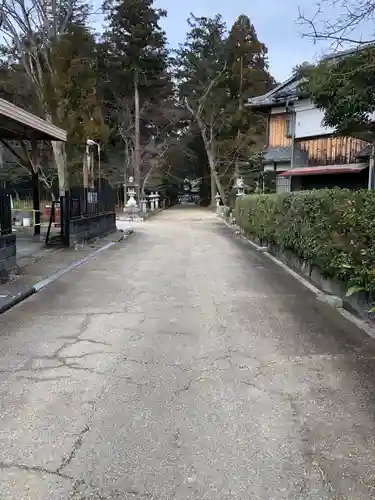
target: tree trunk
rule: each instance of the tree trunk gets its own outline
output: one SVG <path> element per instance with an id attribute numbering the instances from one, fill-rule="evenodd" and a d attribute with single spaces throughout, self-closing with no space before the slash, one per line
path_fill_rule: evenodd
<path id="1" fill-rule="evenodd" d="M 67 165 L 66 160 L 65 145 L 63 142 L 55 141 L 51 141 L 54 157 L 58 175 L 59 187 L 60 196 L 65 196 L 65 194 L 68 189 L 68 184 Z"/>
<path id="2" fill-rule="evenodd" d="M 144 180 L 143 180 L 141 192 L 143 196 L 144 195 L 145 189 L 146 186 L 150 177 L 150 176 L 154 169 L 154 165 L 152 165 L 149 170 L 145 176 Z"/>
<path id="3" fill-rule="evenodd" d="M 38 171 L 32 170 L 32 182 L 33 200 L 34 222 L 34 235 L 41 235 L 41 228 L 40 223 L 41 219 L 40 208 L 40 197 L 39 180 Z"/>
<path id="4" fill-rule="evenodd" d="M 215 203 L 216 188 L 224 204 L 225 200 L 225 192 L 216 169 L 216 163 L 215 152 L 213 149 L 213 144 L 208 139 L 205 132 L 204 125 L 202 127 L 200 123 L 200 128 L 202 137 L 205 147 L 210 169 L 211 175 L 211 198 L 214 192 L 213 199 L 211 199 L 211 203 L 213 206 L 216 202 Z"/>
<path id="5" fill-rule="evenodd" d="M 130 169 L 132 162 L 132 155 L 131 153 L 129 144 L 128 139 L 124 138 L 124 163 L 123 184 L 124 205 L 124 209 L 128 200 L 127 199 L 127 188 L 128 178 L 130 175 L 131 169 Z M 134 164 L 133 167 L 134 169 Z"/>
<path id="6" fill-rule="evenodd" d="M 138 86 L 139 82 L 138 72 L 135 70 L 134 77 L 134 88 L 135 110 L 135 138 L 134 142 L 135 146 L 134 155 L 134 166 L 135 180 L 137 196 L 137 203 L 141 202 L 140 201 L 140 140 L 140 109 L 139 94 L 139 90 Z"/>
<path id="7" fill-rule="evenodd" d="M 216 170 L 214 153 L 209 149 L 207 152 L 211 175 L 211 205 L 214 206 L 216 205 L 215 195 L 216 197 L 216 189 L 219 194 L 223 203 L 225 203 L 225 192 Z"/>
<path id="8" fill-rule="evenodd" d="M 211 127 L 211 134 L 209 139 L 207 136 L 206 125 L 202 120 L 199 111 L 194 111 L 186 98 L 185 103 L 188 110 L 194 118 L 199 128 L 201 135 L 205 148 L 208 159 L 211 175 L 211 196 L 215 192 L 213 199 L 211 199 L 211 204 L 215 204 L 214 203 L 216 192 L 216 187 L 221 198 L 223 203 L 225 202 L 225 193 L 216 168 L 216 158 L 215 143 Z"/>
<path id="9" fill-rule="evenodd" d="M 210 171 L 210 184 L 211 196 L 211 200 L 210 204 L 212 207 L 216 206 L 216 198 L 215 200 L 216 192 L 217 192 L 215 179 L 212 173 L 212 171 Z"/>
<path id="10" fill-rule="evenodd" d="M 238 149 L 237 149 L 235 161 L 234 172 L 234 186 L 237 187 L 237 182 L 240 176 L 239 175 L 239 163 L 237 153 L 238 153 Z M 241 133 L 239 128 L 237 131 L 237 141 L 236 148 L 239 148 L 240 139 Z"/>
<path id="11" fill-rule="evenodd" d="M 60 197 L 65 196 L 66 193 L 69 187 L 68 179 L 67 164 L 66 158 L 65 143 L 61 141 L 51 141 L 52 148 L 56 167 L 58 176 L 59 188 L 59 193 Z M 48 123 L 53 123 L 51 114 L 47 112 L 45 116 Z"/>
<path id="12" fill-rule="evenodd" d="M 69 188 L 67 171 L 67 167 L 65 145 L 63 142 L 51 141 L 58 175 L 59 185 L 60 208 L 61 228 L 62 245 L 69 246 L 70 240 L 69 230 L 70 218 L 70 200 L 68 188 Z"/>
<path id="13" fill-rule="evenodd" d="M 32 178 L 33 200 L 34 222 L 34 235 L 41 235 L 41 224 L 40 201 L 40 195 L 39 172 L 40 161 L 39 157 L 38 144 L 34 139 L 31 143 L 31 174 Z"/>
<path id="14" fill-rule="evenodd" d="M 243 55 L 240 60 L 240 73 L 239 94 L 238 107 L 239 111 L 242 111 L 244 106 L 243 103 Z M 236 149 L 237 149 L 235 161 L 234 182 L 235 186 L 237 186 L 237 181 L 239 178 L 239 165 L 237 153 L 239 148 L 240 142 L 241 133 L 240 128 L 238 128 L 237 133 L 237 140 Z"/>

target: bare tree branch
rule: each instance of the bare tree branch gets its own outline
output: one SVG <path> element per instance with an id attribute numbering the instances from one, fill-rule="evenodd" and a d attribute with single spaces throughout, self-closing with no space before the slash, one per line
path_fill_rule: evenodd
<path id="1" fill-rule="evenodd" d="M 54 89 L 57 77 L 52 56 L 52 45 L 65 33 L 72 14 L 72 2 L 57 7 L 56 0 L 52 0 L 52 4 L 39 0 L 3 0 L 1 7 L 3 20 L 0 31 L 3 35 L 5 42 L 10 48 L 15 49 L 15 56 L 20 62 L 28 78 L 34 89 L 44 116 L 50 122 L 59 122 L 61 118 L 61 111 L 58 106 L 54 117 L 53 110 L 49 104 L 48 85 Z M 59 179 L 60 190 L 65 192 L 67 185 L 67 177 L 64 145 L 53 141 L 52 146 Z M 63 15 L 66 5 L 68 5 L 67 12 Z"/>
<path id="2" fill-rule="evenodd" d="M 374 0 L 322 0 L 317 6 L 314 14 L 309 16 L 299 7 L 298 23 L 307 30 L 301 35 L 311 39 L 315 42 L 323 40 L 331 42 L 331 46 L 337 49 L 344 44 L 348 44 L 361 46 L 369 44 L 375 43 L 375 31 L 370 32 L 366 38 L 361 34 L 366 29 L 366 25 L 373 28 L 375 19 L 375 4 Z"/>

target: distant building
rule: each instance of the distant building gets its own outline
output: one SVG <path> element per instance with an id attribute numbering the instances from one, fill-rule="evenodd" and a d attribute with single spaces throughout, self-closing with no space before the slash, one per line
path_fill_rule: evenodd
<path id="1" fill-rule="evenodd" d="M 336 136 L 334 130 L 322 125 L 324 112 L 316 108 L 312 101 L 301 95 L 298 89 L 300 81 L 299 77 L 293 76 L 266 94 L 249 100 L 247 106 L 267 116 L 268 123 L 267 130 L 267 143 L 265 151 L 264 172 L 274 172 L 276 183 L 276 192 L 286 192 L 299 190 L 316 189 L 327 187 L 337 187 L 354 189 L 367 187 L 368 179 L 368 163 L 369 153 L 368 142 L 359 137 Z"/>

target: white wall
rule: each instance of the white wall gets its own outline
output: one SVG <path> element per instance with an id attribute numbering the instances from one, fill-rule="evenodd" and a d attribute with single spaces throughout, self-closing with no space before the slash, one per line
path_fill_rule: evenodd
<path id="1" fill-rule="evenodd" d="M 324 117 L 324 112 L 318 109 L 309 101 L 302 101 L 295 104 L 296 116 L 296 123 L 295 138 L 303 138 L 328 135 L 334 133 L 334 128 L 324 127 L 322 124 Z"/>
<path id="2" fill-rule="evenodd" d="M 287 110 L 285 106 L 280 106 L 276 107 L 272 107 L 270 113 L 273 114 L 282 114 L 287 113 Z"/>
<path id="3" fill-rule="evenodd" d="M 317 109 L 311 101 L 303 100 L 295 103 L 296 119 L 296 124 L 295 137 L 298 139 L 319 136 L 331 135 L 335 130 L 334 128 L 324 127 L 322 124 L 324 117 L 324 111 Z M 375 112 L 368 116 L 371 120 L 375 122 Z"/>

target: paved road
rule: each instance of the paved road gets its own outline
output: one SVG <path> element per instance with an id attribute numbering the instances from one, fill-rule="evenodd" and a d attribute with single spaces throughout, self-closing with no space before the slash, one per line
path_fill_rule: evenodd
<path id="1" fill-rule="evenodd" d="M 153 500 L 375 499 L 375 429 L 374 425 L 375 343 L 314 297 L 281 269 L 232 234 L 213 215 L 201 209 L 170 210 L 139 227 L 134 239 L 112 248 L 0 317 L 0 498 L 28 500 Z"/>

